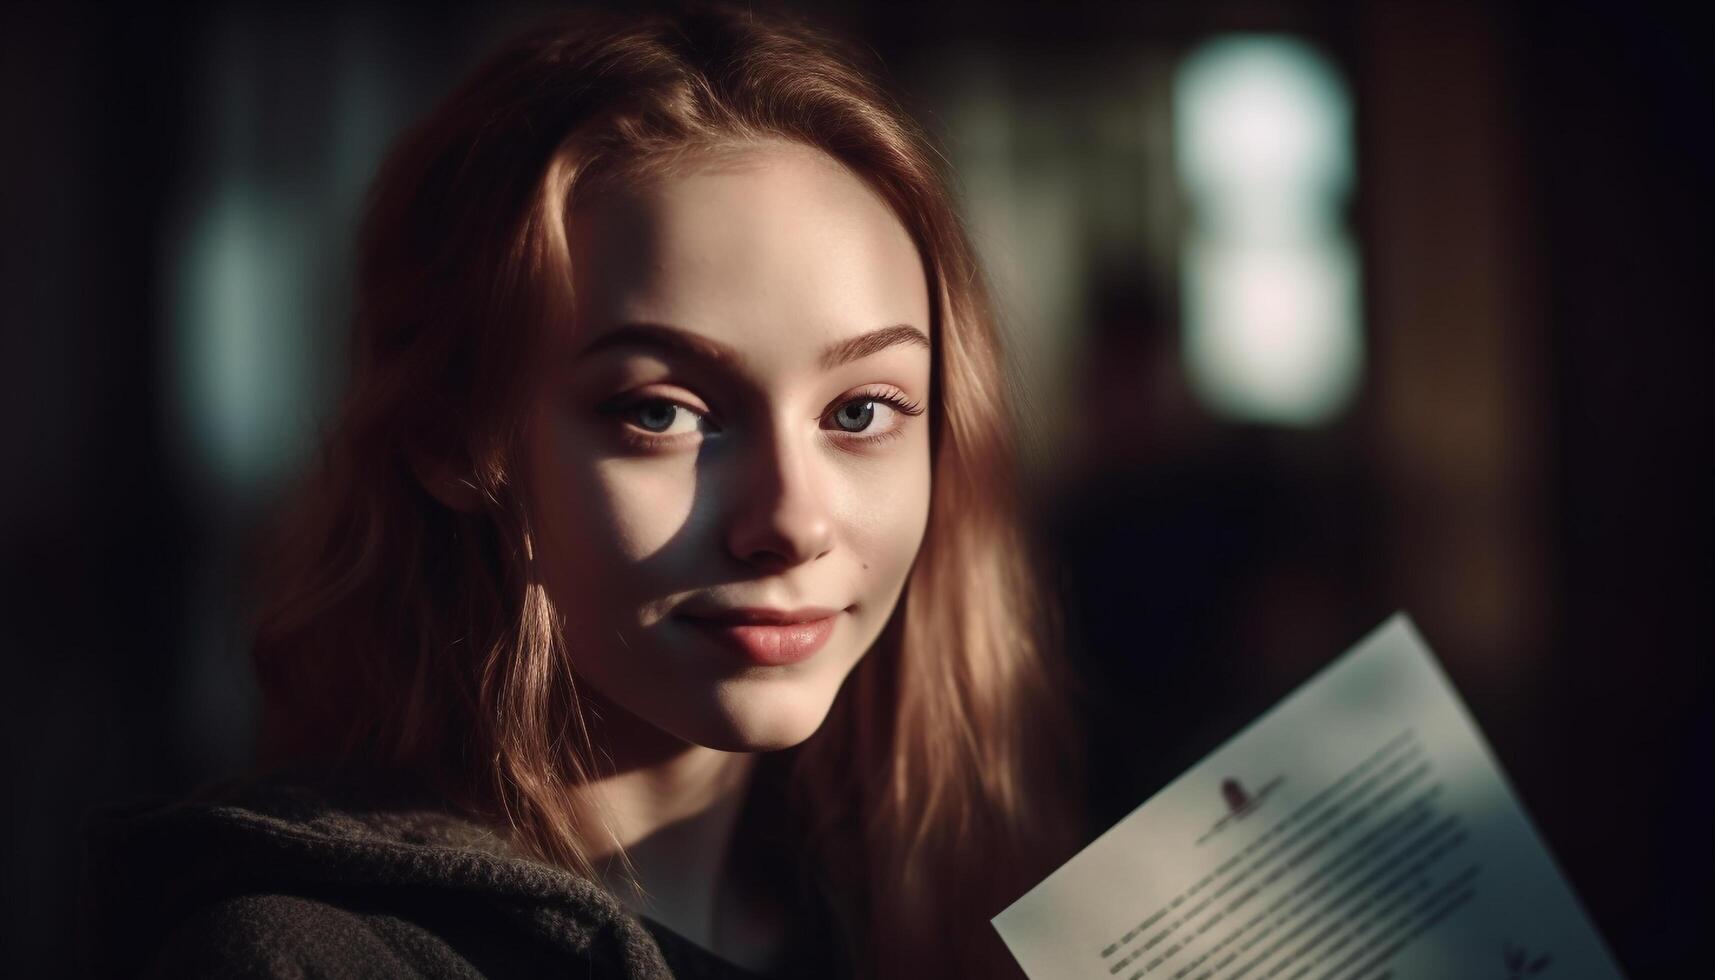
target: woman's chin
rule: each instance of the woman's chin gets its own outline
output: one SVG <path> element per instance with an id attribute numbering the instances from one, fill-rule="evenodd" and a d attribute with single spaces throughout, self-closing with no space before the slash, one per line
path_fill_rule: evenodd
<path id="1" fill-rule="evenodd" d="M 830 704 L 822 699 L 805 697 L 790 699 L 774 696 L 742 696 L 724 700 L 716 705 L 713 714 L 687 739 L 706 747 L 728 752 L 767 752 L 791 748 L 810 738 L 821 726 L 827 717 Z"/>

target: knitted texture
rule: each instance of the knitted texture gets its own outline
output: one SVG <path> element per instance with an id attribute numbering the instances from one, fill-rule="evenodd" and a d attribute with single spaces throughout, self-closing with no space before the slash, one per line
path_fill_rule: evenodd
<path id="1" fill-rule="evenodd" d="M 335 802 L 325 790 L 272 778 L 227 782 L 187 800 L 119 805 L 92 811 L 84 823 L 88 853 L 83 898 L 86 965 L 95 976 L 233 977 L 520 977 L 741 980 L 758 977 L 626 908 L 596 882 L 509 852 L 504 841 L 485 827 L 425 804 Z"/>

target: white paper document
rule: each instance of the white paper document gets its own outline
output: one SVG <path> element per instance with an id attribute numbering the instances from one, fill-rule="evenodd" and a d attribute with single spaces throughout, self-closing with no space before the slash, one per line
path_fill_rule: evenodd
<path id="1" fill-rule="evenodd" d="M 1611 956 L 1520 806 L 1473 721 L 1406 616 L 1397 615 L 1111 829 L 992 920 L 1031 980 L 1437 980 L 1470 978 L 1568 980 L 1622 976 Z"/>

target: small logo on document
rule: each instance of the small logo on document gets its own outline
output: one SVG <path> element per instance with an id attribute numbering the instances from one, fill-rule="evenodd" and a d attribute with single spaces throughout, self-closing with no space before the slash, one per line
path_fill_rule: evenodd
<path id="1" fill-rule="evenodd" d="M 1255 804 L 1255 799 L 1246 792 L 1239 780 L 1232 778 L 1228 778 L 1222 781 L 1221 788 L 1222 794 L 1232 815 L 1237 816 L 1241 815 Z"/>
<path id="2" fill-rule="evenodd" d="M 1552 963 L 1551 955 L 1545 952 L 1532 956 L 1523 946 L 1515 946 L 1509 942 L 1502 942 L 1503 961 L 1507 971 L 1506 976 L 1507 980 L 1520 980 L 1538 975 Z"/>
<path id="3" fill-rule="evenodd" d="M 1220 784 L 1220 793 L 1226 807 L 1226 813 L 1217 820 L 1215 824 L 1195 842 L 1199 846 L 1260 807 L 1266 800 L 1283 782 L 1283 777 L 1275 776 L 1253 792 L 1247 789 L 1239 779 L 1232 777 L 1224 778 Z"/>

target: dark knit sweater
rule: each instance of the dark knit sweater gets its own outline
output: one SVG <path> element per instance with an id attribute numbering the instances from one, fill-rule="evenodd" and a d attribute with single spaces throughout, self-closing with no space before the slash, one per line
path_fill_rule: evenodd
<path id="1" fill-rule="evenodd" d="M 230 781 L 178 802 L 115 806 L 92 812 L 85 825 L 89 861 L 84 884 L 85 953 L 96 976 L 223 977 L 546 977 L 705 980 L 757 980 L 758 975 L 716 956 L 651 919 L 631 912 L 595 882 L 515 854 L 490 830 L 427 803 L 355 801 L 322 787 L 277 778 Z M 851 950 L 819 905 L 777 976 L 839 976 L 848 974 Z"/>

